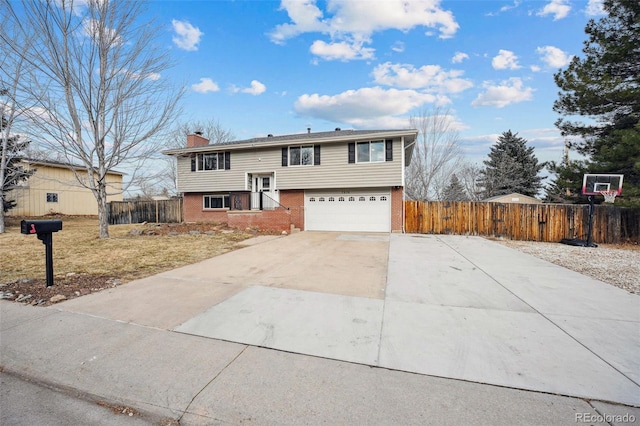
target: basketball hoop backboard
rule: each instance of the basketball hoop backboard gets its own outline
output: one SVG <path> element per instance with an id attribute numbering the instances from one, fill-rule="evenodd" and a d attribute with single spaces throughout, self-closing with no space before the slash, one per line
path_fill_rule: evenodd
<path id="1" fill-rule="evenodd" d="M 621 195 L 623 182 L 623 175 L 617 174 L 585 174 L 583 178 L 582 195 L 601 195 L 603 191 L 617 191 L 617 195 Z"/>

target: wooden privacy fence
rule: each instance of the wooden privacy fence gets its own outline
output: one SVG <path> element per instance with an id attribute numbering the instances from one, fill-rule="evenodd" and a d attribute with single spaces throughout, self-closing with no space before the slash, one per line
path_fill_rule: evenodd
<path id="1" fill-rule="evenodd" d="M 158 223 L 163 223 L 182 222 L 182 199 L 171 199 L 169 200 L 133 201 L 118 202 L 116 201 L 108 203 L 108 212 L 109 224 L 127 224 L 147 222 Z"/>
<path id="2" fill-rule="evenodd" d="M 586 239 L 588 227 L 589 205 L 529 204 L 474 202 L 433 202 L 405 201 L 405 230 L 409 233 L 419 233 L 475 235 L 502 237 L 514 240 L 557 242 L 564 238 L 577 238 Z M 606 205 L 595 205 L 592 237 L 595 243 L 607 243 L 640 242 L 640 208 L 623 208 Z"/>

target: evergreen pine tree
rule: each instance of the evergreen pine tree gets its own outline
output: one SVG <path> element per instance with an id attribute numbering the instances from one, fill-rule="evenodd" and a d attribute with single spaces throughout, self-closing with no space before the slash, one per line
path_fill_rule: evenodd
<path id="1" fill-rule="evenodd" d="M 530 196 L 535 197 L 542 187 L 542 178 L 539 174 L 544 165 L 539 163 L 533 152 L 533 147 L 526 147 L 527 141 L 508 130 L 499 136 L 497 142 L 491 147 L 488 160 L 483 161 L 485 168 L 481 173 L 480 181 L 484 189 L 483 198 L 507 194 L 515 192 Z"/>
<path id="2" fill-rule="evenodd" d="M 3 177 L 0 188 L 3 212 L 6 212 L 15 207 L 17 203 L 13 200 L 8 200 L 8 195 L 15 187 L 19 183 L 27 180 L 35 171 L 35 169 L 27 171 L 20 164 L 23 152 L 28 146 L 30 141 L 24 140 L 19 136 L 10 136 L 4 140 L 7 134 L 3 131 L 6 124 L 6 120 L 3 116 L 0 122 L 0 138 L 2 139 L 0 145 L 0 158 L 4 157 L 5 165 Z M 6 145 L 6 152 L 2 149 Z"/>
<path id="3" fill-rule="evenodd" d="M 457 174 L 453 174 L 450 181 L 449 185 L 444 189 L 442 197 L 442 201 L 466 201 L 470 198 L 467 195 L 464 187 L 456 175 Z"/>
<path id="4" fill-rule="evenodd" d="M 640 42 L 640 2 L 636 0 L 604 0 L 603 7 L 607 15 L 598 20 L 590 20 L 584 29 L 588 39 L 583 50 L 584 57 L 574 57 L 569 66 L 555 75 L 555 80 L 560 90 L 559 96 L 554 105 L 554 110 L 567 117 L 578 116 L 587 117 L 591 120 L 572 121 L 568 119 L 560 119 L 555 123 L 564 135 L 575 135 L 581 138 L 573 147 L 588 159 L 588 173 L 624 174 L 623 195 L 640 198 Z"/>

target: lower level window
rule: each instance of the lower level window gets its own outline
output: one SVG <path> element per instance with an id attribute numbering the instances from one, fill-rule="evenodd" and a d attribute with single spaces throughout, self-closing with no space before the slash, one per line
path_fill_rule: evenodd
<path id="1" fill-rule="evenodd" d="M 46 202 L 49 203 L 57 203 L 58 201 L 58 193 L 47 193 L 46 196 Z"/>
<path id="2" fill-rule="evenodd" d="M 229 195 L 205 195 L 203 198 L 203 203 L 204 209 L 215 209 L 230 208 L 230 199 Z"/>

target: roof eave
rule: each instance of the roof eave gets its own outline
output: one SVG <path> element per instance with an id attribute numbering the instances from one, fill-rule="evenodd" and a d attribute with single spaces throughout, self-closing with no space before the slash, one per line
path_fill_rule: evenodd
<path id="1" fill-rule="evenodd" d="M 320 144 L 345 142 L 352 141 L 361 141 L 374 139 L 412 136 L 417 137 L 418 131 L 413 128 L 408 130 L 396 130 L 385 132 L 379 132 L 365 133 L 354 135 L 345 134 L 327 137 L 309 138 L 306 134 L 302 134 L 298 137 L 293 137 L 289 139 L 270 142 L 270 141 L 222 144 L 212 144 L 203 146 L 164 150 L 160 153 L 167 155 L 180 155 L 203 152 L 218 151 L 228 151 L 252 148 L 261 148 L 285 146 L 299 144 L 303 143 L 307 144 L 314 143 Z"/>

